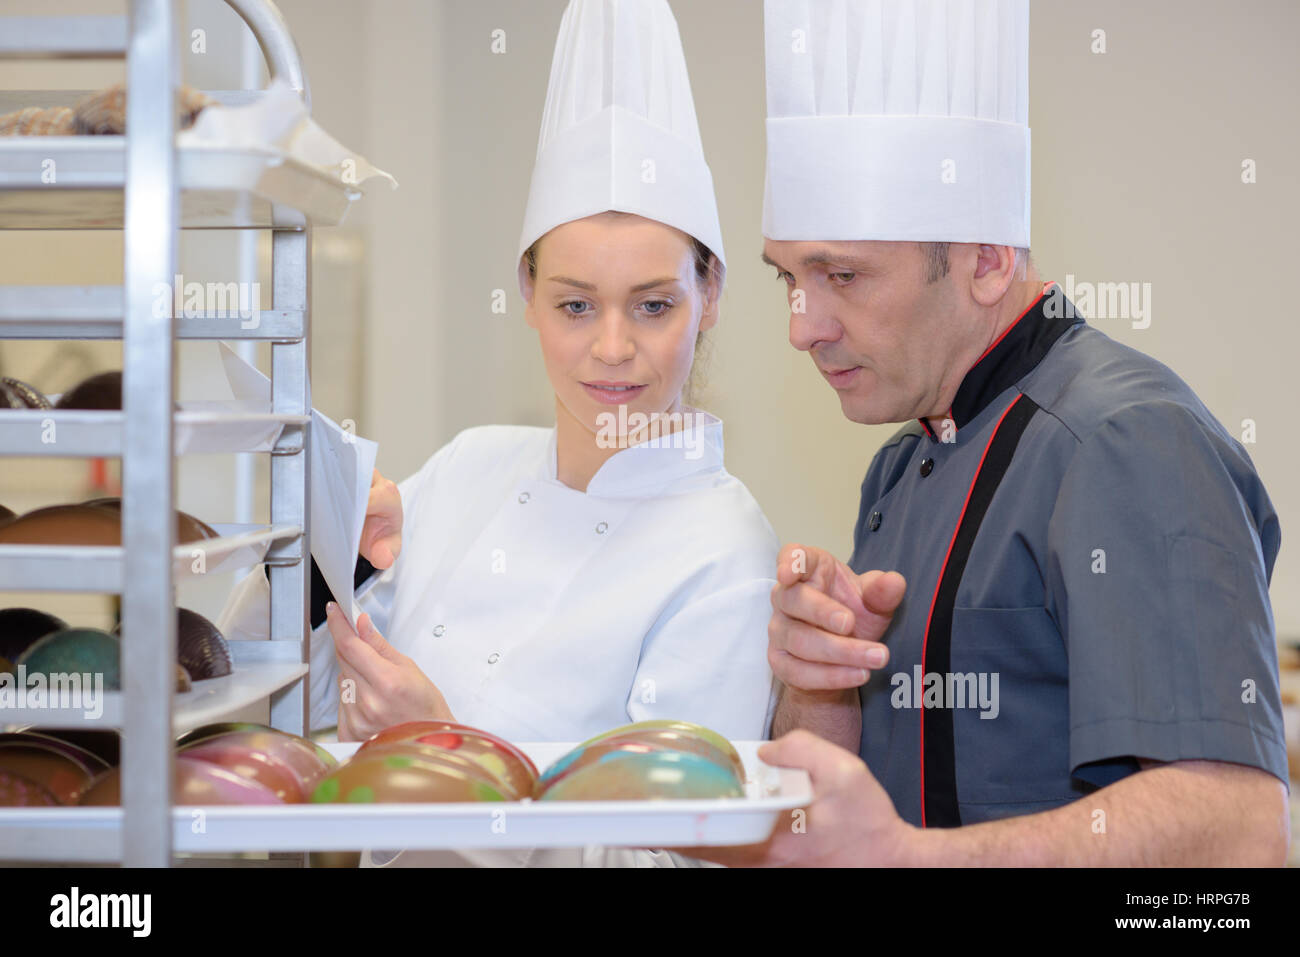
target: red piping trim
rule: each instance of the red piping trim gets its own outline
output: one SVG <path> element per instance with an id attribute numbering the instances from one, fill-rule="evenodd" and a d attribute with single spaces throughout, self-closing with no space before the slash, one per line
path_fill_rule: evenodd
<path id="1" fill-rule="evenodd" d="M 1053 280 L 1048 280 L 1044 285 L 1037 297 L 998 337 L 985 351 L 976 361 L 971 368 L 973 368 L 995 348 L 1029 311 L 1033 309 L 1043 297 L 1046 293 L 1047 289 L 1056 282 Z"/>
<path id="2" fill-rule="evenodd" d="M 951 552 L 961 528 L 971 495 L 981 472 L 988 452 L 1004 420 L 1016 403 L 1023 397 L 1023 393 L 1019 393 L 1003 412 L 990 436 L 968 489 L 958 521 L 955 527 L 938 577 L 927 617 L 926 627 L 923 636 L 922 661 L 922 681 L 924 685 L 926 653 L 932 617 Z M 924 704 L 924 700 L 920 709 L 920 776 L 921 826 L 926 828 L 925 811 Z"/>
<path id="3" fill-rule="evenodd" d="M 1056 285 L 1056 280 L 1048 280 L 1044 284 L 1038 295 L 1012 323 L 998 337 L 967 370 L 967 374 L 995 348 L 1019 322 L 1026 315 L 1038 304 L 1051 286 Z M 935 435 L 926 418 L 922 417 L 918 419 L 931 438 L 935 440 Z M 960 428 L 955 421 L 950 407 L 947 413 L 947 418 L 952 421 L 956 429 Z"/>

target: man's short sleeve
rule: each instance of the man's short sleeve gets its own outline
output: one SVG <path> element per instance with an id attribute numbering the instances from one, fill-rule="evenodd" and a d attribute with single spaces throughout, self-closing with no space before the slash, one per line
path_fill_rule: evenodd
<path id="1" fill-rule="evenodd" d="M 1070 765 L 1073 776 L 1101 787 L 1136 769 L 1136 757 L 1165 761 L 1204 759 L 1251 765 L 1288 780 L 1278 681 L 1276 641 L 1267 584 L 1280 539 L 1276 516 L 1243 451 L 1181 404 L 1159 401 L 1129 406 L 1083 438 L 1064 477 L 1049 525 L 1047 583 L 1049 601 L 1065 638 L 1069 663 Z"/>

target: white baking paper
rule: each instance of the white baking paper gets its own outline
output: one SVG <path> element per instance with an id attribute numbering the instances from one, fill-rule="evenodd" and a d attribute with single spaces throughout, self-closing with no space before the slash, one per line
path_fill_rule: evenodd
<path id="1" fill-rule="evenodd" d="M 191 128 L 178 134 L 177 141 L 181 148 L 197 145 L 255 149 L 273 147 L 350 185 L 359 185 L 374 177 L 386 178 L 394 189 L 398 186 L 395 178 L 333 139 L 311 118 L 299 94 L 283 78 L 272 81 L 262 96 L 250 103 L 236 106 L 216 105 L 204 107 Z"/>
<path id="2" fill-rule="evenodd" d="M 311 412 L 310 439 L 310 551 L 337 602 L 354 628 L 360 609 L 354 597 L 353 581 L 378 446 L 376 442 L 355 435 L 313 408 Z M 269 411 L 271 402 L 271 382 L 265 375 L 242 359 L 223 341 L 220 345 L 223 367 L 236 400 L 256 402 Z"/>

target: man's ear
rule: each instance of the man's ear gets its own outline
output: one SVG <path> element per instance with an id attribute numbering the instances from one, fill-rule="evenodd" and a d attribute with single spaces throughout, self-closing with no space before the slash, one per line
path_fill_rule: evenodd
<path id="1" fill-rule="evenodd" d="M 971 277 L 971 297 L 982 306 L 993 306 L 1000 302 L 1010 288 L 1015 278 L 1016 253 L 1015 247 L 981 244 L 976 247 L 975 267 Z"/>

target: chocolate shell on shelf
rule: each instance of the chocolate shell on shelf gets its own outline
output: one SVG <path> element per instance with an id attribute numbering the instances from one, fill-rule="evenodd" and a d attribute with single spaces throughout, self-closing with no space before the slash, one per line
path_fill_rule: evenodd
<path id="1" fill-rule="evenodd" d="M 282 755 L 262 748 L 238 735 L 228 735 L 209 739 L 187 747 L 181 753 L 184 757 L 204 761 L 216 765 L 269 788 L 284 803 L 302 803 L 323 773 L 318 773 L 307 781 Z"/>
<path id="2" fill-rule="evenodd" d="M 97 774 L 117 764 L 116 756 L 111 760 L 78 742 L 66 739 L 66 735 L 77 733 L 40 728 L 27 728 L 17 731 L 0 733 L 0 747 L 19 745 L 32 745 L 56 751 L 93 774 Z M 85 734 L 110 734 L 116 737 L 117 732 L 85 732 Z"/>
<path id="3" fill-rule="evenodd" d="M 103 690 L 120 690 L 120 644 L 114 636 L 96 629 L 82 628 L 69 628 L 47 635 L 28 648 L 16 661 L 16 665 L 25 666 L 28 677 L 34 674 L 80 674 L 103 675 Z"/>
<path id="4" fill-rule="evenodd" d="M 85 410 L 122 410 L 122 371 L 110 371 L 97 374 L 89 377 L 61 395 L 55 404 L 56 409 Z"/>
<path id="5" fill-rule="evenodd" d="M 229 643 L 213 623 L 201 614 L 185 608 L 178 608 L 177 641 L 178 660 L 194 680 L 203 680 L 231 675 L 233 668 L 232 656 Z"/>
<path id="6" fill-rule="evenodd" d="M 268 726 L 251 722 L 216 722 L 189 730 L 176 738 L 176 745 L 178 749 L 216 736 L 237 731 L 275 730 Z"/>
<path id="7" fill-rule="evenodd" d="M 174 805 L 180 806 L 237 805 L 274 805 L 283 803 L 272 790 L 261 784 L 215 764 L 178 755 L 174 760 Z M 79 803 L 84 806 L 120 806 L 120 773 L 117 767 L 99 775 L 82 794 Z"/>
<path id="8" fill-rule="evenodd" d="M 26 728 L 25 733 L 37 735 L 44 738 L 52 738 L 70 745 L 84 754 L 83 760 L 92 768 L 97 765 L 104 769 L 120 764 L 121 736 L 117 730 L 88 729 L 74 729 Z"/>
<path id="9" fill-rule="evenodd" d="M 121 517 L 120 498 L 93 500 L 85 503 L 50 506 L 33 510 L 0 525 L 0 544 L 79 545 L 98 545 L 119 546 L 121 542 Z M 186 513 L 177 511 L 177 544 L 217 537 L 217 533 L 209 526 Z"/>
<path id="10" fill-rule="evenodd" d="M 16 517 L 16 513 L 12 510 L 0 504 L 0 524 L 2 524 L 10 519 Z"/>
<path id="11" fill-rule="evenodd" d="M 178 608 L 177 635 L 177 662 L 192 680 L 206 680 L 230 675 L 233 670 L 233 661 L 229 643 L 211 621 L 198 613 L 186 608 Z M 114 629 L 114 634 L 121 638 L 120 622 Z"/>
<path id="12" fill-rule="evenodd" d="M 24 607 L 0 609 L 0 657 L 14 661 L 36 641 L 48 634 L 67 628 L 67 623 L 60 618 L 35 609 Z"/>
<path id="13" fill-rule="evenodd" d="M 61 743 L 26 740 L 0 740 L 0 770 L 19 775 L 43 786 L 62 804 L 76 804 L 80 795 L 90 784 L 99 769 L 92 769 L 69 755 L 66 751 L 56 745 Z"/>
<path id="14" fill-rule="evenodd" d="M 328 751 L 312 740 L 262 724 L 247 722 L 218 722 L 196 728 L 178 737 L 176 747 L 180 749 L 219 737 L 245 737 L 257 747 L 272 753 L 279 754 L 296 767 L 305 779 L 318 777 L 321 770 L 326 771 L 338 765 L 337 759 Z"/>
<path id="15" fill-rule="evenodd" d="M 92 545 L 120 545 L 120 515 L 108 509 L 78 505 L 60 505 L 39 508 L 23 514 L 0 526 L 0 544 Z"/>
<path id="16" fill-rule="evenodd" d="M 204 539 L 218 537 L 218 533 L 207 524 L 187 513 L 177 510 L 177 541 L 181 544 Z M 121 497 L 102 497 L 85 501 L 80 505 L 105 508 L 120 514 L 121 508 Z"/>
<path id="17" fill-rule="evenodd" d="M 187 670 L 181 665 L 177 663 L 176 668 L 176 686 L 175 690 L 179 693 L 183 693 L 192 690 L 192 682 L 191 677 Z"/>
<path id="18" fill-rule="evenodd" d="M 46 787 L 19 774 L 0 769 L 0 807 L 27 807 L 58 806 L 59 802 Z"/>
<path id="19" fill-rule="evenodd" d="M 52 408 L 50 401 L 40 392 L 26 382 L 9 377 L 0 377 L 0 409 L 8 408 L 16 410 L 31 409 L 47 410 Z"/>

